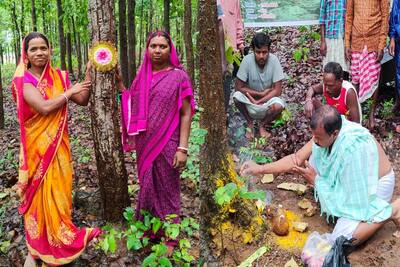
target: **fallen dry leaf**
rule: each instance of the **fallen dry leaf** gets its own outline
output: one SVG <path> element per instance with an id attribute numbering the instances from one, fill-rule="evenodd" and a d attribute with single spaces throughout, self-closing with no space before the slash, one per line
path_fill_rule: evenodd
<path id="1" fill-rule="evenodd" d="M 315 207 L 311 207 L 307 209 L 304 215 L 308 217 L 310 217 L 314 216 L 317 210 Z"/>
<path id="2" fill-rule="evenodd" d="M 284 266 L 285 267 L 299 267 L 295 260 L 292 258 L 290 258 L 292 259 L 288 261 Z"/>
<path id="3" fill-rule="evenodd" d="M 311 203 L 308 199 L 304 198 L 297 203 L 300 208 L 303 209 L 307 210 L 308 209 L 313 207 Z"/>
<path id="4" fill-rule="evenodd" d="M 304 194 L 307 189 L 308 188 L 304 185 L 296 183 L 282 183 L 277 186 L 278 189 L 282 189 L 286 190 L 293 191 L 300 195 Z"/>
<path id="5" fill-rule="evenodd" d="M 273 174 L 265 174 L 262 179 L 261 181 L 263 184 L 267 183 L 271 183 L 274 181 L 274 177 Z"/>
<path id="6" fill-rule="evenodd" d="M 305 232 L 308 226 L 308 223 L 302 222 L 293 222 L 293 228 L 294 230 L 302 233 Z"/>

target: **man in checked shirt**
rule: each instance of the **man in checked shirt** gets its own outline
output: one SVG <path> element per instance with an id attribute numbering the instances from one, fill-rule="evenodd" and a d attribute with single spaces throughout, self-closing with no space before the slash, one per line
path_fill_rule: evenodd
<path id="1" fill-rule="evenodd" d="M 372 96 L 373 100 L 367 125 L 368 128 L 373 128 L 375 124 L 374 116 L 376 104 L 378 97 L 378 89 L 381 67 L 380 62 L 383 56 L 383 50 L 386 44 L 389 25 L 389 0 L 347 0 L 346 10 L 345 31 L 345 52 L 347 60 L 351 61 L 351 72 L 352 82 L 358 90 L 359 102 L 363 102 Z"/>
<path id="2" fill-rule="evenodd" d="M 346 0 L 321 0 L 320 7 L 320 16 L 319 20 L 320 24 L 321 40 L 320 52 L 323 57 L 323 67 L 329 62 L 335 62 L 340 64 L 344 72 L 344 79 L 347 80 L 349 79 L 349 67 L 345 57 L 344 38 L 344 27 L 346 8 Z"/>

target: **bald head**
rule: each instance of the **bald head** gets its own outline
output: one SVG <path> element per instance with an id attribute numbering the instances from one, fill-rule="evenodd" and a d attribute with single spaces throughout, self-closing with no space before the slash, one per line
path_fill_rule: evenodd
<path id="1" fill-rule="evenodd" d="M 340 131 L 342 124 L 342 120 L 340 115 L 336 108 L 333 107 L 328 105 L 324 105 L 317 109 L 313 114 L 311 118 L 310 126 L 312 130 L 316 130 L 318 127 L 322 127 L 324 129 L 327 134 L 331 135 L 335 130 L 339 130 Z"/>

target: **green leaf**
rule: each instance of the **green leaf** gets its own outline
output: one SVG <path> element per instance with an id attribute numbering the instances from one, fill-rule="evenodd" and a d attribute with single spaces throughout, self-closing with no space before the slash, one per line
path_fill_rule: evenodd
<path id="1" fill-rule="evenodd" d="M 158 218 L 154 217 L 152 220 L 152 229 L 153 233 L 157 233 L 161 226 L 162 226 L 162 222 L 161 222 L 160 218 Z"/>
<path id="2" fill-rule="evenodd" d="M 159 259 L 159 263 L 161 266 L 165 266 L 172 267 L 172 265 L 171 261 L 167 258 L 166 257 L 162 257 Z"/>
<path id="3" fill-rule="evenodd" d="M 228 183 L 228 184 L 222 187 L 218 188 L 215 192 L 215 193 L 214 197 L 218 205 L 222 205 L 226 203 L 230 203 L 237 191 L 237 187 L 235 183 Z"/>
<path id="4" fill-rule="evenodd" d="M 296 62 L 300 62 L 302 58 L 302 56 L 303 54 L 301 49 L 296 49 L 293 54 L 293 58 L 294 58 Z"/>
<path id="5" fill-rule="evenodd" d="M 254 191 L 252 192 L 240 192 L 240 196 L 245 199 L 264 200 L 265 200 L 266 196 L 266 193 L 263 191 Z"/>
<path id="6" fill-rule="evenodd" d="M 137 250 L 143 247 L 142 244 L 139 239 L 136 238 L 132 236 L 129 236 L 127 240 L 127 246 L 128 250 Z"/>
<path id="7" fill-rule="evenodd" d="M 144 267 L 149 266 L 153 266 L 153 265 L 155 261 L 156 257 L 155 253 L 152 253 L 144 259 L 142 263 L 142 266 Z"/>
<path id="8" fill-rule="evenodd" d="M 116 242 L 115 237 L 116 236 L 113 235 L 109 236 L 107 242 L 108 240 L 107 244 L 108 242 L 110 252 L 113 253 L 116 251 Z"/>

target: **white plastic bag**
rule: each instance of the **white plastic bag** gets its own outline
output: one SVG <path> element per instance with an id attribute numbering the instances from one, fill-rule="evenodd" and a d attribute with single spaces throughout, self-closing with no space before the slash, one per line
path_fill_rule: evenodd
<path id="1" fill-rule="evenodd" d="M 330 239 L 330 234 L 328 233 L 321 235 L 317 232 L 312 232 L 308 238 L 304 247 L 302 251 L 301 258 L 305 264 L 309 267 L 322 267 L 325 257 L 331 249 L 332 245 L 329 241 Z"/>

